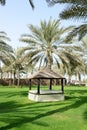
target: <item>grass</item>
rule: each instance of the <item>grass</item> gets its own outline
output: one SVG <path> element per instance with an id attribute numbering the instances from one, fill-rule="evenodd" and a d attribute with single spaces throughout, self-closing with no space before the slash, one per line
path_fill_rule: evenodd
<path id="1" fill-rule="evenodd" d="M 65 101 L 55 102 L 53 102 L 39 103 L 28 100 L 27 95 L 28 97 L 28 88 L 18 88 L 4 87 L 0 87 L 0 130 L 42 130 L 87 130 L 87 87 L 65 87 Z"/>

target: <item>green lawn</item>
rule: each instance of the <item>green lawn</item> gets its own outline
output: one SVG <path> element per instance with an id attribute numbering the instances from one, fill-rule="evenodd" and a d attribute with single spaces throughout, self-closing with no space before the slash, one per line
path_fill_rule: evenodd
<path id="1" fill-rule="evenodd" d="M 39 103 L 31 101 L 29 101 L 27 97 L 28 93 L 28 88 L 16 88 L 0 87 L 0 130 L 87 130 L 87 87 L 65 87 L 65 101 L 55 102 Z"/>

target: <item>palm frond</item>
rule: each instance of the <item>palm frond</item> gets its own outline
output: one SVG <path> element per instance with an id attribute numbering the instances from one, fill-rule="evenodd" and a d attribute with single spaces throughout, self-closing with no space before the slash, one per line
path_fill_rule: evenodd
<path id="1" fill-rule="evenodd" d="M 1 5 L 5 5 L 6 4 L 6 0 L 0 0 Z"/>
<path id="2" fill-rule="evenodd" d="M 29 0 L 30 6 L 31 4 L 32 9 L 34 9 L 34 7 L 33 0 Z"/>
<path id="3" fill-rule="evenodd" d="M 85 7 L 79 6 L 75 5 L 77 6 L 71 5 L 73 6 L 69 6 L 60 13 L 60 18 L 65 19 L 69 19 L 74 18 L 76 20 L 84 19 L 84 21 L 87 17 L 87 6 Z"/>
<path id="4" fill-rule="evenodd" d="M 73 37 L 79 36 L 78 37 L 78 39 L 81 40 L 87 33 L 87 24 L 83 24 L 79 26 L 74 28 L 68 35 L 66 39 L 66 42 L 68 42 L 73 39 Z"/>
<path id="5" fill-rule="evenodd" d="M 71 5 L 69 4 L 73 5 L 71 4 L 78 5 L 86 5 L 87 3 L 87 1 L 85 0 L 46 0 L 47 3 L 49 3 L 47 4 L 51 6 L 59 3 L 60 4 L 68 4 Z"/>

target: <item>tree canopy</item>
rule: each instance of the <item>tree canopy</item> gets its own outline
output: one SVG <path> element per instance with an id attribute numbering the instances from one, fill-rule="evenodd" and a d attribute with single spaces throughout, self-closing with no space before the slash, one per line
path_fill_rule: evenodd
<path id="1" fill-rule="evenodd" d="M 64 64 L 64 66 L 67 66 L 67 69 L 71 63 L 74 67 L 78 65 L 81 62 L 79 58 L 75 58 L 79 56 L 71 50 L 75 49 L 73 48 L 75 47 L 70 44 L 65 43 L 65 37 L 66 33 L 68 33 L 72 28 L 72 26 L 66 28 L 60 27 L 60 20 L 54 20 L 50 19 L 48 22 L 48 23 L 45 21 L 41 21 L 40 26 L 29 25 L 29 28 L 31 32 L 31 34 L 23 34 L 20 39 L 23 42 L 27 43 L 27 46 L 22 48 L 22 50 L 21 51 L 26 55 L 24 56 L 29 57 L 29 62 L 34 64 L 35 66 L 37 62 L 38 63 L 40 64 L 40 67 L 43 63 L 43 66 L 48 67 L 46 68 L 51 69 L 53 64 L 56 62 L 59 68 L 62 65 L 60 64 Z"/>

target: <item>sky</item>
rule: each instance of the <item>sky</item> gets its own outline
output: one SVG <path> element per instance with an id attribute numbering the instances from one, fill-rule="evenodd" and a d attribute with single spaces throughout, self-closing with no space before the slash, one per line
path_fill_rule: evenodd
<path id="1" fill-rule="evenodd" d="M 59 19 L 59 14 L 65 7 L 64 5 L 56 4 L 55 6 L 49 7 L 46 2 L 45 0 L 33 0 L 35 5 L 35 9 L 33 11 L 32 9 L 28 1 L 29 0 L 7 0 L 6 4 L 5 6 L 1 6 L 0 4 L 0 31 L 4 31 L 6 32 L 8 37 L 10 37 L 11 41 L 11 42 L 7 44 L 11 45 L 14 48 L 20 47 L 25 45 L 25 43 L 19 42 L 19 39 L 22 34 L 29 33 L 28 25 L 31 24 L 40 26 L 39 25 L 39 24 L 41 20 L 46 20 L 47 22 L 50 18 L 51 16 L 54 19 Z M 77 21 L 75 24 L 75 21 L 71 20 L 62 20 L 61 22 L 61 26 L 66 27 L 66 26 L 78 24 Z"/>

